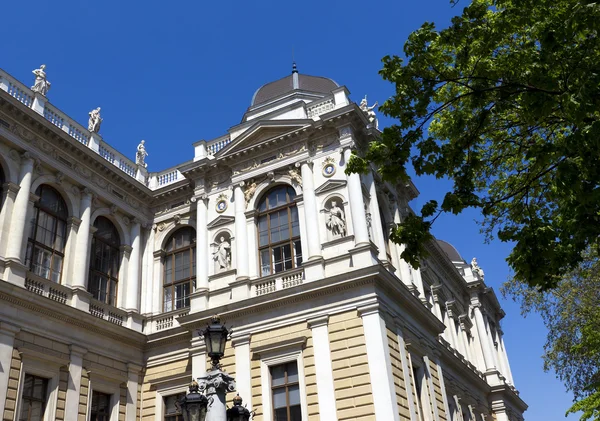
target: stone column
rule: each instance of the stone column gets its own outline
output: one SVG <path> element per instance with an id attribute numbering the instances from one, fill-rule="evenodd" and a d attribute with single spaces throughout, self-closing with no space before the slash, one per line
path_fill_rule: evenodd
<path id="1" fill-rule="evenodd" d="M 439 411 L 435 395 L 435 390 L 433 382 L 433 377 L 431 371 L 431 367 L 429 358 L 427 355 L 423 355 L 424 368 L 426 375 L 427 386 L 431 395 L 430 399 L 431 405 L 433 411 L 434 421 L 440 421 Z M 444 393 L 443 388 L 441 393 Z"/>
<path id="2" fill-rule="evenodd" d="M 483 354 L 486 370 L 495 369 L 494 362 L 490 345 L 485 327 L 484 321 L 482 313 L 480 309 L 480 305 L 474 305 L 473 308 L 474 315 L 475 317 L 476 327 Z"/>
<path id="3" fill-rule="evenodd" d="M 365 206 L 364 202 L 361 182 L 359 174 L 354 173 L 346 175 L 347 181 L 350 206 L 355 239 L 355 244 L 357 245 L 369 244 L 369 237 L 365 211 Z M 344 151 L 344 160 L 346 164 L 352 155 L 350 149 L 347 147 Z"/>
<path id="4" fill-rule="evenodd" d="M 125 417 L 125 421 L 136 421 L 136 414 L 139 383 L 139 374 L 141 370 L 141 367 L 135 364 L 129 363 L 127 365 L 128 372 L 127 389 L 126 412 Z"/>
<path id="5" fill-rule="evenodd" d="M 247 403 L 247 407 L 249 411 L 252 411 L 252 397 L 251 364 L 250 339 L 250 335 L 248 334 L 243 336 L 232 338 L 231 344 L 234 348 L 235 354 L 235 362 L 236 382 L 237 392 Z"/>
<path id="6" fill-rule="evenodd" d="M 197 239 L 196 244 L 196 290 L 202 290 L 207 291 L 209 287 L 208 278 L 208 243 L 207 214 L 208 210 L 207 208 L 208 200 L 205 194 L 196 198 L 197 207 L 196 220 Z"/>
<path id="7" fill-rule="evenodd" d="M 140 256 L 141 238 L 140 240 L 141 228 L 140 220 L 134 219 L 131 223 L 131 252 L 128 264 L 128 274 L 125 287 L 126 287 L 125 308 L 130 311 L 139 312 L 139 301 L 138 297 L 139 293 L 139 276 Z"/>
<path id="8" fill-rule="evenodd" d="M 11 217 L 15 199 L 20 188 L 19 185 L 10 182 L 6 182 L 2 187 L 3 189 L 3 199 L 1 203 L 0 220 L 0 229 L 3 234 L 0 238 L 0 256 L 6 256 L 6 246 L 10 235 L 9 234 L 10 219 Z"/>
<path id="9" fill-rule="evenodd" d="M 379 260 L 383 262 L 388 260 L 386 250 L 386 246 L 380 212 L 380 208 L 377 196 L 376 184 L 372 173 L 370 171 L 365 175 L 365 180 L 368 184 L 370 199 L 369 207 L 370 207 L 369 211 L 371 214 L 373 237 L 374 242 L 378 249 L 378 254 Z"/>
<path id="10" fill-rule="evenodd" d="M 310 233 L 307 237 L 308 251 L 308 260 L 313 260 L 322 257 L 319 230 L 319 221 L 316 198 L 314 187 L 314 181 L 312 168 L 313 164 L 311 160 L 308 160 L 301 163 L 302 189 L 305 211 L 305 223 L 307 228 L 307 232 Z"/>
<path id="11" fill-rule="evenodd" d="M 77 421 L 78 417 L 78 413 L 80 394 L 81 381 L 83 361 L 83 357 L 88 351 L 86 349 L 76 345 L 70 345 L 70 357 L 68 383 L 66 394 L 65 411 L 65 421 Z"/>
<path id="12" fill-rule="evenodd" d="M 503 332 L 500 330 L 498 330 L 499 349 L 501 353 L 501 357 L 504 362 L 506 372 L 502 374 L 504 374 L 509 384 L 514 385 L 513 377 L 512 374 L 504 342 L 503 337 Z"/>
<path id="13" fill-rule="evenodd" d="M 32 156 L 26 152 L 22 156 L 19 180 L 19 189 L 14 202 L 11 220 L 11 234 L 7 245 L 6 258 L 15 260 L 22 263 L 24 259 L 21 259 L 21 248 L 23 240 L 25 236 L 27 210 L 31 186 L 33 172 L 34 160 Z"/>
<path id="14" fill-rule="evenodd" d="M 245 216 L 246 205 L 242 184 L 237 183 L 234 188 L 235 229 L 236 242 L 237 276 L 236 280 L 243 280 L 248 279 L 249 275 L 248 253 L 248 249 L 246 221 L 246 214 Z"/>
<path id="15" fill-rule="evenodd" d="M 329 316 L 327 315 L 312 320 L 308 320 L 308 325 L 312 332 L 313 345 L 315 364 L 319 413 L 320 418 L 324 420 L 337 421 L 336 399 L 334 385 L 330 347 L 328 331 L 328 322 Z"/>
<path id="16" fill-rule="evenodd" d="M 446 392 L 445 383 L 439 357 L 439 354 L 436 353 L 435 360 L 434 360 L 437 367 L 437 372 L 440 384 L 441 392 L 443 400 L 444 411 L 446 415 L 446 419 L 449 420 L 450 418 L 450 413 L 449 408 L 448 397 Z M 475 421 L 477 420 L 472 420 Z"/>
<path id="17" fill-rule="evenodd" d="M 19 332 L 20 328 L 17 326 L 0 320 L 0 414 L 4 414 L 6 399 L 6 395 L 8 388 L 9 374 L 10 374 L 15 335 Z"/>
<path id="18" fill-rule="evenodd" d="M 87 254 L 89 242 L 91 218 L 91 206 L 93 196 L 91 190 L 85 188 L 81 190 L 80 213 L 80 217 L 81 221 L 78 230 L 76 238 L 76 246 L 74 252 L 74 268 L 73 273 L 72 286 L 87 291 L 87 283 L 86 281 L 88 272 L 87 261 Z"/>
<path id="19" fill-rule="evenodd" d="M 376 421 L 399 421 L 399 415 L 389 350 L 386 325 L 379 312 L 379 306 L 377 303 L 357 309 L 362 319 L 366 346 L 367 356 L 373 399 L 375 410 L 375 417 Z"/>
<path id="20" fill-rule="evenodd" d="M 191 341 L 190 354 L 192 365 L 192 378 L 197 380 L 206 373 L 207 369 L 206 364 L 207 357 L 206 350 L 206 346 L 203 337 L 199 336 L 194 336 Z"/>
<path id="21" fill-rule="evenodd" d="M 200 390 L 208 399 L 209 403 L 205 421 L 227 421 L 226 416 L 226 394 L 235 390 L 236 384 L 233 378 L 226 373 L 218 369 L 208 371 L 205 375 L 199 378 L 198 382 L 200 386 Z"/>

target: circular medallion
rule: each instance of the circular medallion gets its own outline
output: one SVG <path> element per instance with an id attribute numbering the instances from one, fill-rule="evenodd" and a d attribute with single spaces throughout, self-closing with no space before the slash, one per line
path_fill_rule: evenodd
<path id="1" fill-rule="evenodd" d="M 227 208 L 227 201 L 223 199 L 220 200 L 216 202 L 216 210 L 219 214 L 220 213 L 224 212 Z"/>
<path id="2" fill-rule="evenodd" d="M 334 175 L 336 171 L 336 168 L 334 164 L 332 163 L 327 163 L 323 168 L 323 175 L 326 177 L 330 177 Z"/>

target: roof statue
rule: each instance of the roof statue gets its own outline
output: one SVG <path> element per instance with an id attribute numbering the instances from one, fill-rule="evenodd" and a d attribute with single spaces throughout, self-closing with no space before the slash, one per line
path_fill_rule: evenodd
<path id="1" fill-rule="evenodd" d="M 101 123 L 103 119 L 100 116 L 100 112 L 101 108 L 99 107 L 89 112 L 88 131 L 97 133 L 99 132 Z"/>
<path id="2" fill-rule="evenodd" d="M 366 94 L 365 97 L 361 100 L 360 105 L 361 110 L 366 114 L 368 119 L 370 123 L 370 127 L 372 127 L 376 129 L 378 129 L 378 120 L 376 116 L 375 111 L 373 111 L 378 105 L 377 101 L 372 106 L 368 106 L 367 98 Z"/>
<path id="3" fill-rule="evenodd" d="M 141 140 L 141 141 L 137 148 L 136 159 L 136 164 L 145 168 L 148 166 L 145 162 L 145 158 L 149 155 L 148 154 L 145 147 L 145 140 Z"/>
<path id="4" fill-rule="evenodd" d="M 51 83 L 47 81 L 45 70 L 45 64 L 42 64 L 39 69 L 32 70 L 32 73 L 36 76 L 34 85 L 31 87 L 31 91 L 39 93 L 45 96 L 50 88 Z"/>
<path id="5" fill-rule="evenodd" d="M 477 258 L 473 257 L 472 261 L 471 262 L 471 266 L 472 272 L 482 279 L 485 277 L 484 272 L 482 268 L 478 265 Z"/>

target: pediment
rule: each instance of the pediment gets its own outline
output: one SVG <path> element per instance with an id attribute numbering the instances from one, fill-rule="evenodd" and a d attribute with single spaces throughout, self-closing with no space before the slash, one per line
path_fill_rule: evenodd
<path id="1" fill-rule="evenodd" d="M 221 215 L 209 223 L 207 224 L 207 228 L 210 229 L 226 225 L 232 224 L 235 222 L 235 218 L 231 216 L 229 216 Z"/>
<path id="2" fill-rule="evenodd" d="M 244 132 L 236 138 L 228 145 L 217 153 L 218 158 L 234 154 L 273 139 L 284 136 L 297 130 L 311 125 L 312 120 L 271 120 L 269 121 L 260 121 L 251 126 Z"/>
<path id="3" fill-rule="evenodd" d="M 344 180 L 328 180 L 323 184 L 316 189 L 315 190 L 316 195 L 335 190 L 337 190 L 346 186 L 346 181 Z"/>

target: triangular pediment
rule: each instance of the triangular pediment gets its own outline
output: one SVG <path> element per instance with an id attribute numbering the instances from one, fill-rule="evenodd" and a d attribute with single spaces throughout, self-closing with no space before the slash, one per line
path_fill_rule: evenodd
<path id="1" fill-rule="evenodd" d="M 215 228 L 221 226 L 232 224 L 235 222 L 235 218 L 231 216 L 229 216 L 221 215 L 209 223 L 207 224 L 207 228 L 210 229 Z"/>
<path id="2" fill-rule="evenodd" d="M 216 154 L 217 157 L 222 157 L 234 154 L 261 144 L 270 140 L 286 135 L 295 131 L 311 125 L 313 120 L 269 120 L 267 121 L 261 121 L 254 124 L 237 137 L 228 145 Z"/>
<path id="3" fill-rule="evenodd" d="M 316 189 L 315 190 L 316 195 L 335 190 L 342 188 L 346 186 L 346 181 L 344 180 L 328 180 Z"/>

